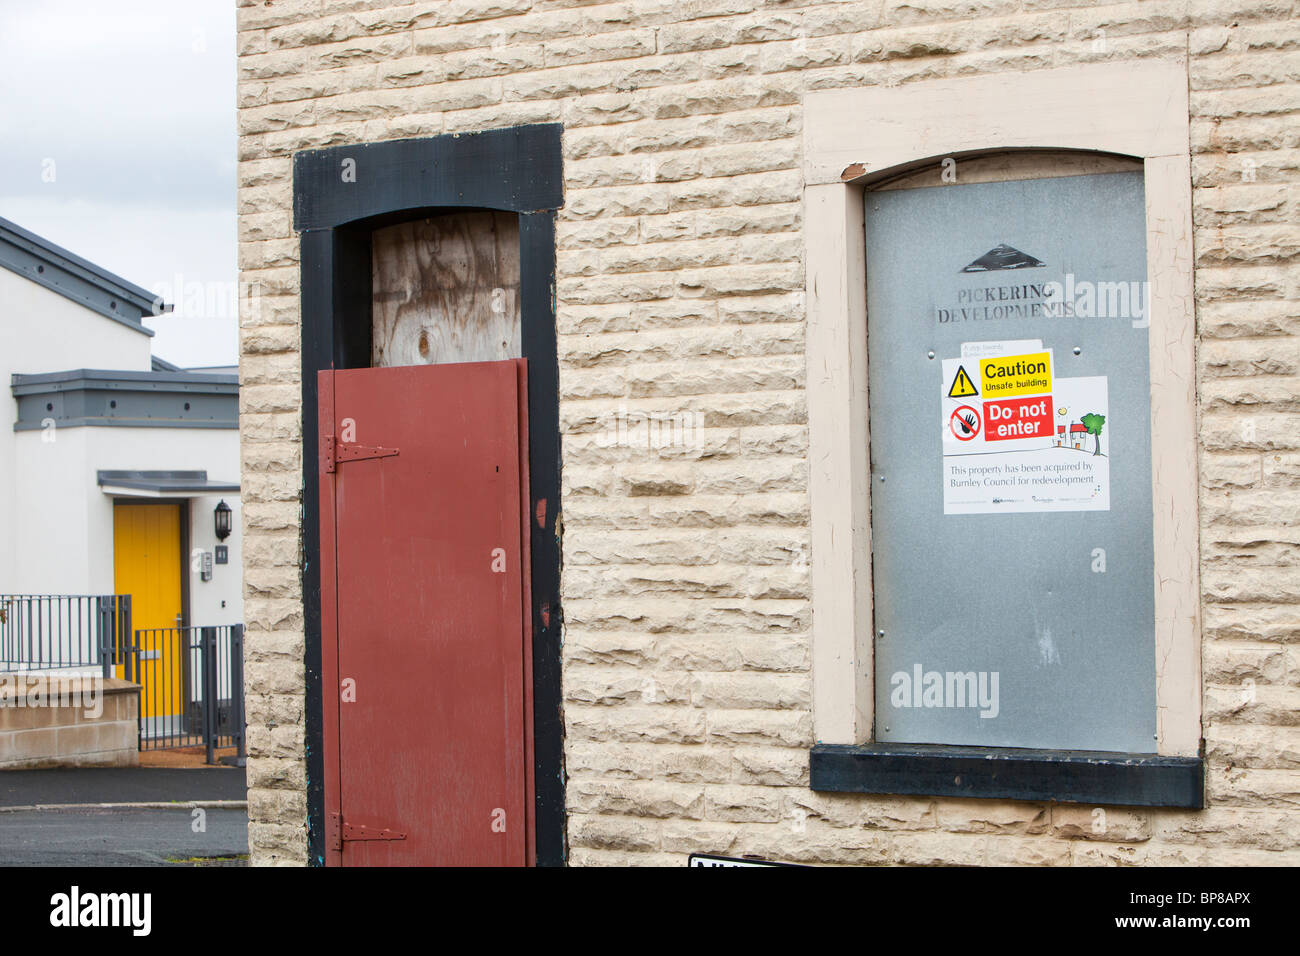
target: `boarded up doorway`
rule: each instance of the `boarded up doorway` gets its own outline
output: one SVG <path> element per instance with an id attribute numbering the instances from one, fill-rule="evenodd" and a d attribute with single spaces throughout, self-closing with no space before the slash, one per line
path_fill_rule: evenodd
<path id="1" fill-rule="evenodd" d="M 561 471 L 555 321 L 555 218 L 563 203 L 562 126 L 544 123 L 473 133 L 340 146 L 297 153 L 294 158 L 294 227 L 301 236 L 303 465 L 303 607 L 305 631 L 306 753 L 309 859 L 327 865 L 334 834 L 327 813 L 326 721 L 340 693 L 326 676 L 331 653 L 325 635 L 323 518 L 330 501 L 322 499 L 319 466 L 324 430 L 320 413 L 318 372 L 440 372 L 474 361 L 526 360 L 527 487 L 521 487 L 529 516 L 527 616 L 531 633 L 533 814 L 536 863 L 561 866 L 565 857 L 565 831 L 560 646 L 563 617 L 559 596 Z M 361 174 L 345 182 L 338 169 L 355 164 Z M 341 469 L 368 468 L 375 462 L 360 460 Z"/>
<path id="2" fill-rule="evenodd" d="M 340 686 L 339 705 L 326 710 L 327 863 L 348 865 L 526 865 L 534 860 L 528 575 L 527 378 L 520 350 L 518 219 L 513 213 L 468 210 L 384 226 L 372 232 L 371 368 L 319 372 L 324 660 L 327 684 Z"/>

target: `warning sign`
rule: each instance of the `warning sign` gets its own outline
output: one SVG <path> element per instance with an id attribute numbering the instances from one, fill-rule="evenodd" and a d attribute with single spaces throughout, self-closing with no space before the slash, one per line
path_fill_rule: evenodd
<path id="1" fill-rule="evenodd" d="M 963 405 L 953 411 L 949 421 L 949 428 L 953 435 L 960 441 L 971 441 L 977 437 L 981 428 L 979 413 L 971 406 Z"/>
<path id="2" fill-rule="evenodd" d="M 969 514 L 1109 510 L 1109 452 L 1106 427 L 1108 383 L 1106 377 L 1052 378 L 1053 352 L 1036 339 L 963 344 L 960 358 L 944 359 L 940 384 L 943 419 L 943 489 L 945 514 Z M 979 371 L 975 380 L 966 372 L 967 365 Z"/>
<path id="3" fill-rule="evenodd" d="M 1048 393 L 1052 391 L 1051 350 L 1036 353 L 981 359 L 979 365 L 983 393 L 986 398 L 1002 398 L 1034 394 Z"/>
<path id="4" fill-rule="evenodd" d="M 1050 438 L 1053 434 L 1054 420 L 1051 395 L 1032 398 L 984 402 L 984 409 L 989 423 L 985 441 L 1000 441 L 1024 438 Z"/>
<path id="5" fill-rule="evenodd" d="M 948 392 L 948 398 L 963 398 L 977 396 L 979 393 L 963 366 L 959 366 Z"/>

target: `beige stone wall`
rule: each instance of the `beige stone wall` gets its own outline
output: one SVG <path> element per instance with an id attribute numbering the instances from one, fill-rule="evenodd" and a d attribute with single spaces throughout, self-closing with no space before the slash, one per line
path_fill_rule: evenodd
<path id="1" fill-rule="evenodd" d="M 681 863 L 691 850 L 835 863 L 1300 863 L 1300 535 L 1296 494 L 1300 481 L 1300 276 L 1294 266 L 1300 243 L 1300 32 L 1293 0 L 1133 0 L 1110 4 L 1047 0 L 784 2 L 757 0 L 417 0 L 409 3 L 326 0 L 239 0 L 240 268 L 261 293 L 240 321 L 251 852 L 256 863 L 305 862 L 303 627 L 299 582 L 298 241 L 291 228 L 291 155 L 299 149 L 545 122 L 564 122 L 566 205 L 559 215 L 557 288 L 564 465 L 564 672 L 570 856 L 573 864 Z M 1107 810 L 1100 829 L 1091 808 L 999 801 L 823 795 L 806 789 L 811 722 L 800 108 L 805 91 L 1148 57 L 1189 60 L 1202 449 L 1201 461 L 1204 707 L 1209 809 L 1197 812 Z M 692 448 L 602 447 L 601 424 L 619 411 L 702 415 L 701 440 Z"/>
<path id="2" fill-rule="evenodd" d="M 21 672 L 0 675 L 5 685 L 0 698 L 0 770 L 62 767 L 131 767 L 139 764 L 138 739 L 139 685 L 118 678 L 78 677 L 51 677 L 29 678 Z"/>

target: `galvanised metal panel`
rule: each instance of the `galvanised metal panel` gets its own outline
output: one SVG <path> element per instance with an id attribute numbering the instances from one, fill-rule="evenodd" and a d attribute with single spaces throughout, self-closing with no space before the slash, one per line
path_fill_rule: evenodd
<path id="1" fill-rule="evenodd" d="M 1156 726 L 1151 461 L 1143 173 L 1118 173 L 866 193 L 866 230 L 877 741 L 1153 753 Z M 1000 350 L 1013 357 L 1050 351 L 1050 402 L 993 395 L 997 380 L 983 378 L 981 357 Z M 1022 415 L 1032 436 L 998 444 L 1001 415 Z M 1048 396 L 1042 387 L 1022 378 L 1020 395 Z"/>
<path id="2" fill-rule="evenodd" d="M 349 865 L 526 865 L 533 858 L 529 644 L 526 491 L 525 362 L 509 361 L 320 372 L 323 661 L 327 684 L 340 689 L 326 708 L 327 863 Z"/>

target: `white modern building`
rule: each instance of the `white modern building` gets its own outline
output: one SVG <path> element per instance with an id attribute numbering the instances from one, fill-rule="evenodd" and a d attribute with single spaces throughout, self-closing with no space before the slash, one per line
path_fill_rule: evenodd
<path id="1" fill-rule="evenodd" d="M 238 376 L 234 368 L 185 371 L 153 355 L 144 317 L 170 309 L 151 293 L 9 222 L 0 218 L 0 367 L 8 386 L 0 400 L 0 410 L 11 427 L 0 448 L 0 595 L 130 595 L 134 628 L 229 625 L 242 622 L 238 416 Z M 231 530 L 218 537 L 218 513 Z"/>

